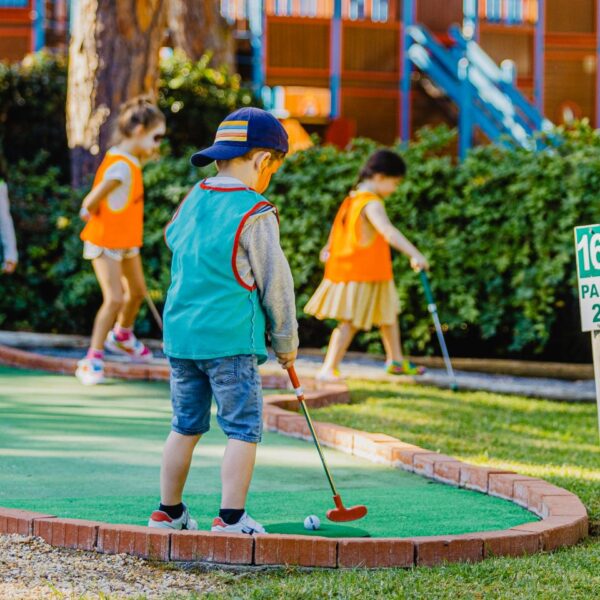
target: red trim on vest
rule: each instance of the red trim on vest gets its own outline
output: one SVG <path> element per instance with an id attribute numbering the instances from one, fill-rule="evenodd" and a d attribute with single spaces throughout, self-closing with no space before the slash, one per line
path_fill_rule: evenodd
<path id="1" fill-rule="evenodd" d="M 183 205 L 190 195 L 196 186 L 195 184 L 189 191 L 179 205 L 176 210 L 172 217 L 163 229 L 163 237 L 165 244 L 170 251 L 171 249 L 167 241 L 166 237 L 167 229 L 175 220 L 178 216 L 181 209 Z"/>
<path id="2" fill-rule="evenodd" d="M 252 286 L 247 285 L 240 276 L 237 267 L 237 255 L 241 233 L 248 218 L 257 210 L 265 206 L 270 206 L 274 208 L 274 205 L 267 201 L 262 201 L 258 203 L 243 216 L 235 236 L 232 255 L 232 260 L 231 262 L 234 275 L 238 283 L 245 289 L 249 291 L 253 291 L 257 288 L 256 283 Z M 278 220 L 279 222 L 279 217 L 277 215 Z"/>
<path id="3" fill-rule="evenodd" d="M 255 191 L 248 187 L 220 187 L 210 186 L 205 183 L 206 179 L 200 183 L 200 187 L 205 190 L 216 191 L 221 192 L 244 191 Z"/>

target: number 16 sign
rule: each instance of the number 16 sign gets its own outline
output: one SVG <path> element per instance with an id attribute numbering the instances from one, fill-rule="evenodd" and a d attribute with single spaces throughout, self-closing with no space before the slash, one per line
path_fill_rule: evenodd
<path id="1" fill-rule="evenodd" d="M 600 225 L 589 225 L 574 228 L 577 261 L 578 281 L 582 331 L 591 331 L 592 348 L 597 402 L 599 432 L 600 434 Z"/>
<path id="2" fill-rule="evenodd" d="M 582 331 L 600 331 L 600 225 L 589 225 L 574 228 L 576 251 L 580 308 Z"/>

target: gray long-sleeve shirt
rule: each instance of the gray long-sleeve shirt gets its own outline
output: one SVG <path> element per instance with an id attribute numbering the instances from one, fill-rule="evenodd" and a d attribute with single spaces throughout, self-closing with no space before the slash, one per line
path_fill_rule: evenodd
<path id="1" fill-rule="evenodd" d="M 0 241 L 2 245 L 4 262 L 18 262 L 18 255 L 14 227 L 9 208 L 8 192 L 6 183 L 0 179 Z"/>
<path id="2" fill-rule="evenodd" d="M 236 261 L 238 273 L 245 283 L 250 286 L 256 285 L 260 295 L 261 302 L 267 316 L 272 347 L 276 352 L 287 353 L 295 351 L 298 347 L 298 326 L 296 318 L 294 286 L 291 270 L 280 245 L 279 227 L 275 209 L 267 207 L 247 220 L 242 231 Z M 207 180 L 206 184 L 221 187 L 238 187 L 245 184 L 234 178 L 226 177 L 215 177 Z"/>

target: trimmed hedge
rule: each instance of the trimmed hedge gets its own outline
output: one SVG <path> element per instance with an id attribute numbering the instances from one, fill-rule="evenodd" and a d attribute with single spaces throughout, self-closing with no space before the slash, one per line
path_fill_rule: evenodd
<path id="1" fill-rule="evenodd" d="M 452 353 L 471 356 L 541 357 L 562 360 L 588 360 L 589 337 L 579 333 L 572 227 L 598 220 L 600 179 L 600 135 L 583 122 L 573 130 L 556 132 L 562 143 L 548 151 L 536 153 L 490 146 L 474 149 L 463 163 L 457 165 L 447 152 L 455 142 L 454 132 L 444 128 L 423 131 L 403 152 L 408 164 L 408 175 L 396 193 L 386 201 L 390 217 L 431 260 L 433 289 Z M 62 185 L 56 168 L 45 169 L 43 155 L 33 164 L 22 164 L 9 183 L 23 263 L 14 277 L 0 280 L 9 292 L 0 294 L 0 328 L 87 333 L 101 299 L 89 262 L 82 261 L 78 231 L 82 228 L 76 217 L 79 200 Z M 337 208 L 355 179 L 358 168 L 376 144 L 358 139 L 347 151 L 318 146 L 289 157 L 275 177 L 267 196 L 281 208 L 281 239 L 295 277 L 303 344 L 325 345 L 331 324 L 303 316 L 301 310 L 323 276 L 318 257 Z M 167 157 L 145 168 L 147 197 L 145 246 L 143 256 L 151 294 L 160 306 L 168 288 L 170 255 L 162 241 L 162 230 L 179 202 L 200 175 L 184 158 Z M 410 270 L 406 257 L 395 255 L 394 264 L 397 284 L 404 310 L 401 319 L 406 349 L 415 353 L 438 352 L 418 277 Z M 138 324 L 138 333 L 159 335 L 144 306 Z M 376 331 L 360 337 L 356 347 L 380 350 Z"/>

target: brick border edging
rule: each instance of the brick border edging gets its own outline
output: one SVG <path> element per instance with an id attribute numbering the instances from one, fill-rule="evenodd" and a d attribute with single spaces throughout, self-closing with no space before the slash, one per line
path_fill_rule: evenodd
<path id="1" fill-rule="evenodd" d="M 505 530 L 452 535 L 404 538 L 327 538 L 270 534 L 253 536 L 218 534 L 204 531 L 188 532 L 173 532 L 132 525 L 118 525 L 75 519 L 60 519 L 53 515 L 0 507 L 0 534 L 36 535 L 55 546 L 109 553 L 125 553 L 148 559 L 167 561 L 204 561 L 219 564 L 250 565 L 292 565 L 335 568 L 356 567 L 398 567 L 431 566 L 449 562 L 476 562 L 492 556 L 520 556 L 576 544 L 588 535 L 588 517 L 585 507 L 576 495 L 542 480 L 499 469 L 475 466 L 401 441 L 386 434 L 366 432 L 330 423 L 315 422 L 315 427 L 324 445 L 379 463 L 417 473 L 443 483 L 462 487 L 510 500 L 542 517 L 541 521 L 521 525 Z M 265 397 L 264 420 L 267 430 L 302 439 L 311 439 L 304 417 L 294 413 L 298 406 L 291 394 L 279 394 Z M 44 356 L 0 345 L 0 363 L 63 373 L 74 373 L 76 360 Z M 139 365 L 107 363 L 107 375 L 129 379 L 168 379 L 168 367 L 160 365 Z M 326 385 L 318 389 L 313 381 L 308 381 L 306 399 L 310 407 L 349 402 L 350 395 L 346 384 Z M 284 375 L 263 375 L 263 385 L 282 389 L 288 385 Z"/>

